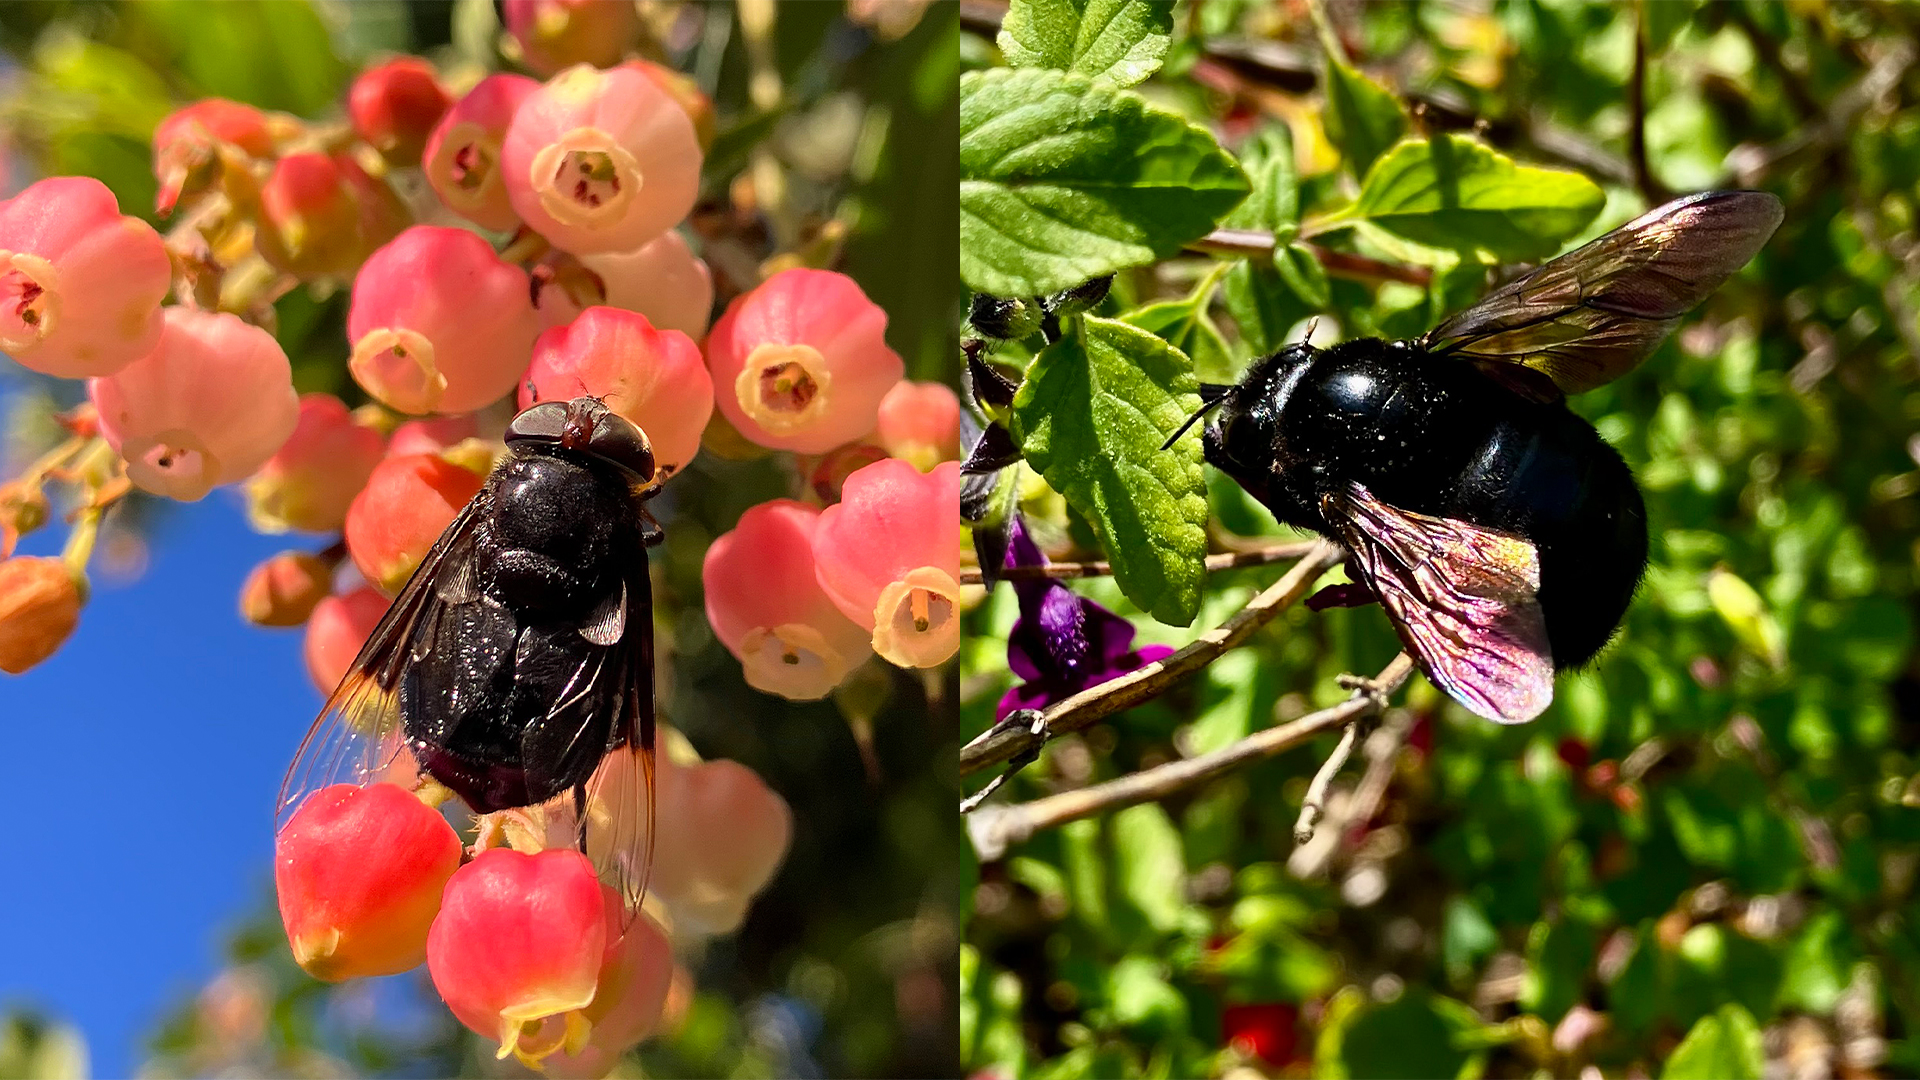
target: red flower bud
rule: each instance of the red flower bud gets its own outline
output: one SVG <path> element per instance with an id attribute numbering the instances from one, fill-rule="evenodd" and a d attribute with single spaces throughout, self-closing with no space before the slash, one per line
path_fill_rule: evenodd
<path id="1" fill-rule="evenodd" d="M 530 855 L 507 848 L 491 848 L 460 869 L 447 884 L 439 915 L 427 938 L 427 960 L 433 983 L 457 1019 L 477 1033 L 500 1042 L 499 1058 L 513 1054 L 532 1067 L 559 1050 L 577 1052 L 587 1044 L 592 1022 L 584 1013 L 593 1004 L 606 949 L 608 918 L 601 885 L 588 858 L 573 850 L 551 849 Z"/>
<path id="2" fill-rule="evenodd" d="M 270 264 L 306 279 L 350 276 L 376 248 L 392 239 L 406 223 L 406 211 L 386 183 L 369 176 L 349 157 L 300 152 L 279 159 L 261 191 L 262 218 L 257 238 L 261 254 Z"/>
<path id="3" fill-rule="evenodd" d="M 349 94 L 348 111 L 356 133 L 395 165 L 418 164 L 427 138 L 453 101 L 439 83 L 433 67 L 420 57 L 404 56 L 365 69 L 355 80 Z"/>
<path id="4" fill-rule="evenodd" d="M 154 174 L 159 183 L 155 208 L 161 216 L 169 215 L 180 198 L 190 186 L 196 190 L 207 181 L 210 168 L 223 145 L 252 158 L 270 158 L 275 150 L 273 124 L 269 117 L 251 106 L 215 97 L 179 109 L 157 125 L 152 137 Z"/>
<path id="5" fill-rule="evenodd" d="M 293 529 L 330 533 L 342 527 L 347 509 L 384 453 L 383 440 L 378 430 L 359 422 L 339 399 L 329 394 L 311 393 L 300 397 L 298 423 L 289 439 L 245 484 L 251 522 L 257 531 L 275 533 Z"/>
<path id="6" fill-rule="evenodd" d="M 1298 1008 L 1290 1003 L 1273 1002 L 1254 1004 L 1230 1004 L 1223 1007 L 1221 1017 L 1223 1041 L 1244 1055 L 1259 1058 L 1270 1065 L 1278 1066 L 1288 1064 L 1293 1058 L 1298 1040 Z"/>
<path id="7" fill-rule="evenodd" d="M 290 551 L 277 554 L 257 565 L 248 575 L 240 593 L 240 608 L 243 618 L 256 625 L 280 627 L 296 626 L 305 623 L 317 605 L 328 597 L 331 589 L 332 567 L 326 560 L 307 552 Z"/>
<path id="8" fill-rule="evenodd" d="M 347 593 L 324 598 L 315 605 L 307 620 L 304 655 L 309 674 L 322 695 L 330 694 L 342 681 L 359 651 L 389 607 L 389 599 L 371 587 L 362 586 Z"/>
<path id="9" fill-rule="evenodd" d="M 23 556 L 0 561 L 0 670 L 19 675 L 49 657 L 75 629 L 82 600 L 79 585 L 60 558 Z"/>
<path id="10" fill-rule="evenodd" d="M 932 667 L 944 662 L 958 650 L 958 514 L 959 484 L 958 463 L 946 462 L 924 475 L 903 460 L 891 459 L 860 469 L 845 480 L 842 502 L 823 511 L 814 541 L 818 581 L 826 592 L 849 618 L 873 630 L 873 649 L 889 662 L 908 667 Z"/>
<path id="11" fill-rule="evenodd" d="M 353 501 L 346 516 L 344 535 L 349 553 L 365 579 L 390 594 L 397 593 L 463 506 L 479 491 L 485 477 L 434 454 L 417 454 L 386 458 L 375 467 L 365 487 Z"/>
<path id="12" fill-rule="evenodd" d="M 426 956 L 429 930 L 449 881 L 460 864 L 462 844 L 441 814 L 398 785 L 378 782 L 364 788 L 340 783 L 315 792 L 300 806 L 276 839 L 275 879 L 280 912 L 295 959 L 311 975 L 329 981 L 402 972 L 418 965 Z"/>

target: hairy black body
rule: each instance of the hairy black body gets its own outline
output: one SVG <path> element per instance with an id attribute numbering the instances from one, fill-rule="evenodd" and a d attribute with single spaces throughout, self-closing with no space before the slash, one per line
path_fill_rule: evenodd
<path id="1" fill-rule="evenodd" d="M 404 733 L 421 765 L 480 812 L 538 803 L 587 782 L 605 750 L 621 745 L 612 724 L 619 711 L 608 697 L 624 691 L 620 681 L 606 677 L 607 651 L 608 621 L 621 618 L 634 573 L 646 574 L 640 503 L 618 468 L 555 444 L 520 443 L 491 475 L 478 499 L 471 565 L 441 589 L 452 647 L 423 655 L 405 670 L 398 689 Z"/>
<path id="2" fill-rule="evenodd" d="M 1593 657 L 1616 629 L 1645 571 L 1648 541 L 1644 504 L 1627 466 L 1595 429 L 1560 402 L 1532 402 L 1469 366 L 1433 355 L 1414 342 L 1358 339 L 1322 351 L 1302 342 L 1257 362 L 1205 431 L 1204 455 L 1287 523 L 1341 539 L 1323 511 L 1323 498 L 1356 481 L 1393 506 L 1525 538 L 1538 549 L 1541 569 L 1538 596 L 1556 667 L 1579 665 Z"/>

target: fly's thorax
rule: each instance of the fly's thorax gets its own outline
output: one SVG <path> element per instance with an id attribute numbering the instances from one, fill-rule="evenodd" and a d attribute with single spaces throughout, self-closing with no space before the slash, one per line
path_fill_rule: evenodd
<path id="1" fill-rule="evenodd" d="M 487 481 L 492 489 L 484 543 L 476 567 L 482 589 L 496 601 L 546 615 L 573 615 L 590 608 L 620 576 L 624 562 L 645 557 L 638 537 L 638 512 L 631 486 L 617 468 L 595 461 L 592 456 L 542 444 L 515 447 Z"/>

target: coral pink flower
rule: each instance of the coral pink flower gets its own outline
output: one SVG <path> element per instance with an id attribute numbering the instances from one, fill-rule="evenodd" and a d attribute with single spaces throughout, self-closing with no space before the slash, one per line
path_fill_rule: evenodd
<path id="1" fill-rule="evenodd" d="M 574 283 L 563 279 L 541 288 L 536 301 L 545 327 L 567 324 L 586 307 L 601 305 L 639 312 L 658 328 L 681 331 L 698 341 L 708 328 L 714 294 L 710 271 L 677 232 L 670 230 L 634 251 L 577 256 L 577 262 L 591 275 L 582 287 L 568 287 Z"/>
<path id="2" fill-rule="evenodd" d="M 616 889 L 601 886 L 606 919 L 606 942 L 593 1001 L 580 1014 L 591 1026 L 586 1046 L 575 1054 L 560 1053 L 543 1061 L 541 1070 L 548 1076 L 602 1076 L 618 1056 L 647 1037 L 660 1022 L 675 972 L 670 942 L 657 922 L 644 913 L 637 914 L 630 926 L 625 926 L 623 900 Z"/>
<path id="3" fill-rule="evenodd" d="M 703 152 L 710 148 L 717 131 L 715 112 L 711 99 L 700 89 L 698 81 L 689 75 L 658 63 L 637 58 L 622 62 L 621 66 L 631 68 L 645 74 L 677 101 L 687 113 L 694 126 Z"/>
<path id="4" fill-rule="evenodd" d="M 330 563 L 309 552 L 287 551 L 276 554 L 255 566 L 243 584 L 240 596 L 240 610 L 243 618 L 256 625 L 280 627 L 296 626 L 305 623 L 317 605 L 329 596 L 334 568 Z"/>
<path id="5" fill-rule="evenodd" d="M 275 877 L 279 908 L 295 960 L 312 976 L 330 981 L 403 972 L 426 959 L 428 934 L 449 881 L 461 863 L 462 842 L 441 814 L 398 785 L 378 782 L 364 788 L 341 783 L 321 789 L 303 802 L 276 839 Z"/>
<path id="6" fill-rule="evenodd" d="M 892 455 L 910 462 L 923 471 L 929 470 L 941 461 L 958 459 L 960 408 L 957 394 L 943 383 L 903 381 L 895 384 L 881 401 L 878 412 L 876 433 L 881 444 Z"/>
<path id="7" fill-rule="evenodd" d="M 679 330 L 656 330 L 643 315 L 610 307 L 592 307 L 569 324 L 545 331 L 535 343 L 532 363 L 518 394 L 522 410 L 539 401 L 564 400 L 583 395 L 599 396 L 614 411 L 637 425 L 647 436 L 658 464 L 683 468 L 699 450 L 701 434 L 713 409 L 713 390 L 696 344 Z"/>
<path id="8" fill-rule="evenodd" d="M 161 333 L 159 309 L 171 282 L 171 266 L 164 246 L 155 230 L 137 219 L 121 215 L 115 197 L 100 181 L 87 177 L 57 177 L 37 182 L 0 205 L 0 349 L 24 366 L 44 374 L 73 378 L 111 374 L 152 350 Z"/>
<path id="9" fill-rule="evenodd" d="M 344 522 L 347 509 L 384 453 L 383 439 L 378 430 L 359 422 L 338 398 L 325 393 L 310 393 L 299 398 L 298 422 L 290 438 L 246 483 L 250 520 L 257 532 L 278 533 L 294 529 L 318 532 L 335 532 Z"/>
<path id="10" fill-rule="evenodd" d="M 315 153 L 297 153 L 280 158 L 260 192 L 262 217 L 257 237 L 260 252 L 273 266 L 305 278 L 350 276 L 375 249 L 393 239 L 406 223 L 406 209 L 386 184 L 371 177 L 348 156 L 331 157 Z"/>
<path id="11" fill-rule="evenodd" d="M 330 694 L 347 674 L 355 657 L 389 607 L 389 599 L 371 587 L 361 586 L 349 592 L 325 598 L 315 605 L 307 620 L 303 656 L 310 676 L 322 695 Z"/>
<path id="12" fill-rule="evenodd" d="M 794 500 L 780 499 L 754 506 L 743 513 L 736 528 L 713 541 L 705 554 L 702 573 L 707 615 L 717 637 L 742 663 L 746 681 L 756 689 L 797 700 L 821 699 L 871 654 L 869 631 L 848 619 L 821 588 L 816 578 L 812 544 L 820 512 Z"/>
<path id="13" fill-rule="evenodd" d="M 526 97 L 515 114 L 502 148 L 502 168 L 512 205 L 524 221 L 560 249 L 577 254 L 631 250 L 659 236 L 688 215 L 698 191 L 702 155 L 692 123 L 678 103 L 647 75 L 624 67 L 602 72 L 581 64 L 566 71 Z"/>
<path id="14" fill-rule="evenodd" d="M 348 111 L 356 133 L 395 165 L 412 165 L 419 162 L 427 138 L 453 101 L 440 85 L 433 67 L 420 57 L 402 56 L 365 69 L 354 81 L 349 94 Z"/>
<path id="15" fill-rule="evenodd" d="M 388 440 L 387 456 L 426 453 L 438 453 L 458 445 L 466 440 L 482 437 L 479 421 L 473 413 L 433 417 L 404 422 L 395 428 Z"/>
<path id="16" fill-rule="evenodd" d="M 579 1051 L 591 1033 L 591 1021 L 583 1014 L 593 1003 L 606 948 L 607 918 L 602 887 L 589 860 L 575 850 L 553 849 L 530 855 L 507 848 L 491 848 L 457 872 L 447 886 L 440 911 L 427 938 L 427 961 L 433 983 L 455 1017 L 475 1032 L 500 1043 L 499 1058 L 513 1054 L 531 1066 L 558 1050 Z"/>
<path id="17" fill-rule="evenodd" d="M 885 344 L 886 315 L 846 274 L 798 268 L 782 271 L 732 303 L 713 328 L 706 345 L 719 408 L 728 421 L 748 439 L 765 447 L 818 454 L 859 438 L 873 430 L 880 401 L 903 373 L 901 357 Z"/>
<path id="18" fill-rule="evenodd" d="M 630 3 L 599 0 L 504 0 L 503 13 L 506 29 L 517 44 L 526 68 L 546 76 L 580 62 L 598 67 L 613 66 L 638 39 L 642 28 L 636 8 Z"/>
<path id="19" fill-rule="evenodd" d="M 355 278 L 347 332 L 354 346 L 349 368 L 357 382 L 381 402 L 403 413 L 467 412 L 488 404 L 511 392 L 527 365 L 538 322 L 530 301 L 526 272 L 499 259 L 485 239 L 463 229 L 414 226 L 372 255 Z"/>
<path id="20" fill-rule="evenodd" d="M 35 666 L 54 653 L 75 629 L 82 601 L 79 584 L 61 558 L 22 556 L 0 559 L 0 670 L 18 675 Z"/>
<path id="21" fill-rule="evenodd" d="M 872 630 L 873 648 L 880 656 L 902 667 L 934 667 L 958 651 L 958 525 L 959 475 L 957 462 L 943 463 L 925 475 L 906 462 L 892 458 L 863 468 L 846 478 L 842 502 L 823 511 L 813 540 L 819 584 L 849 618 Z"/>
<path id="22" fill-rule="evenodd" d="M 694 934 L 726 933 L 738 927 L 753 897 L 769 883 L 785 855 L 792 837 L 792 815 L 784 800 L 751 769 L 734 761 L 718 760 L 691 765 L 674 764 L 658 771 L 660 788 L 656 821 L 658 830 L 652 881 L 672 914 L 675 927 Z"/>
<path id="23" fill-rule="evenodd" d="M 197 501 L 215 486 L 239 481 L 259 468 L 277 452 L 295 430 L 300 412 L 287 357 L 271 334 L 230 314 L 171 307 L 164 310 L 163 331 L 153 351 L 111 376 L 89 380 L 89 395 L 98 412 L 101 433 L 127 461 L 129 478 L 142 489 L 183 501 Z"/>
<path id="24" fill-rule="evenodd" d="M 155 208 L 161 216 L 169 215 L 187 187 L 201 187 L 209 178 L 210 168 L 225 146 L 246 157 L 267 158 L 274 154 L 274 122 L 265 114 L 249 105 L 212 97 L 177 110 L 157 126 L 152 137 L 154 175 L 159 182 Z"/>
<path id="25" fill-rule="evenodd" d="M 365 486 L 349 506 L 344 526 L 344 538 L 350 555 L 366 580 L 390 594 L 398 592 L 445 529 L 482 486 L 485 477 L 435 454 L 415 454 L 384 458 L 373 470 Z"/>
<path id="26" fill-rule="evenodd" d="M 540 84 L 535 80 L 515 74 L 494 74 L 483 79 L 439 119 L 425 146 L 421 165 L 430 184 L 450 210 L 488 229 L 508 230 L 520 221 L 510 201 L 500 168 L 500 154 L 506 131 L 520 102 Z"/>

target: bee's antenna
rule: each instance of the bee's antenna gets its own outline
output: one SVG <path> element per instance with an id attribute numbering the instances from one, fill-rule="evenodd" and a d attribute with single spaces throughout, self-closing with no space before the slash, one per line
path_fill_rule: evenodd
<path id="1" fill-rule="evenodd" d="M 1190 428 L 1225 400 L 1233 388 L 1230 384 L 1201 383 L 1199 390 L 1203 403 L 1200 409 L 1191 415 L 1163 444 L 1160 449 L 1164 451 L 1170 448 Z"/>

